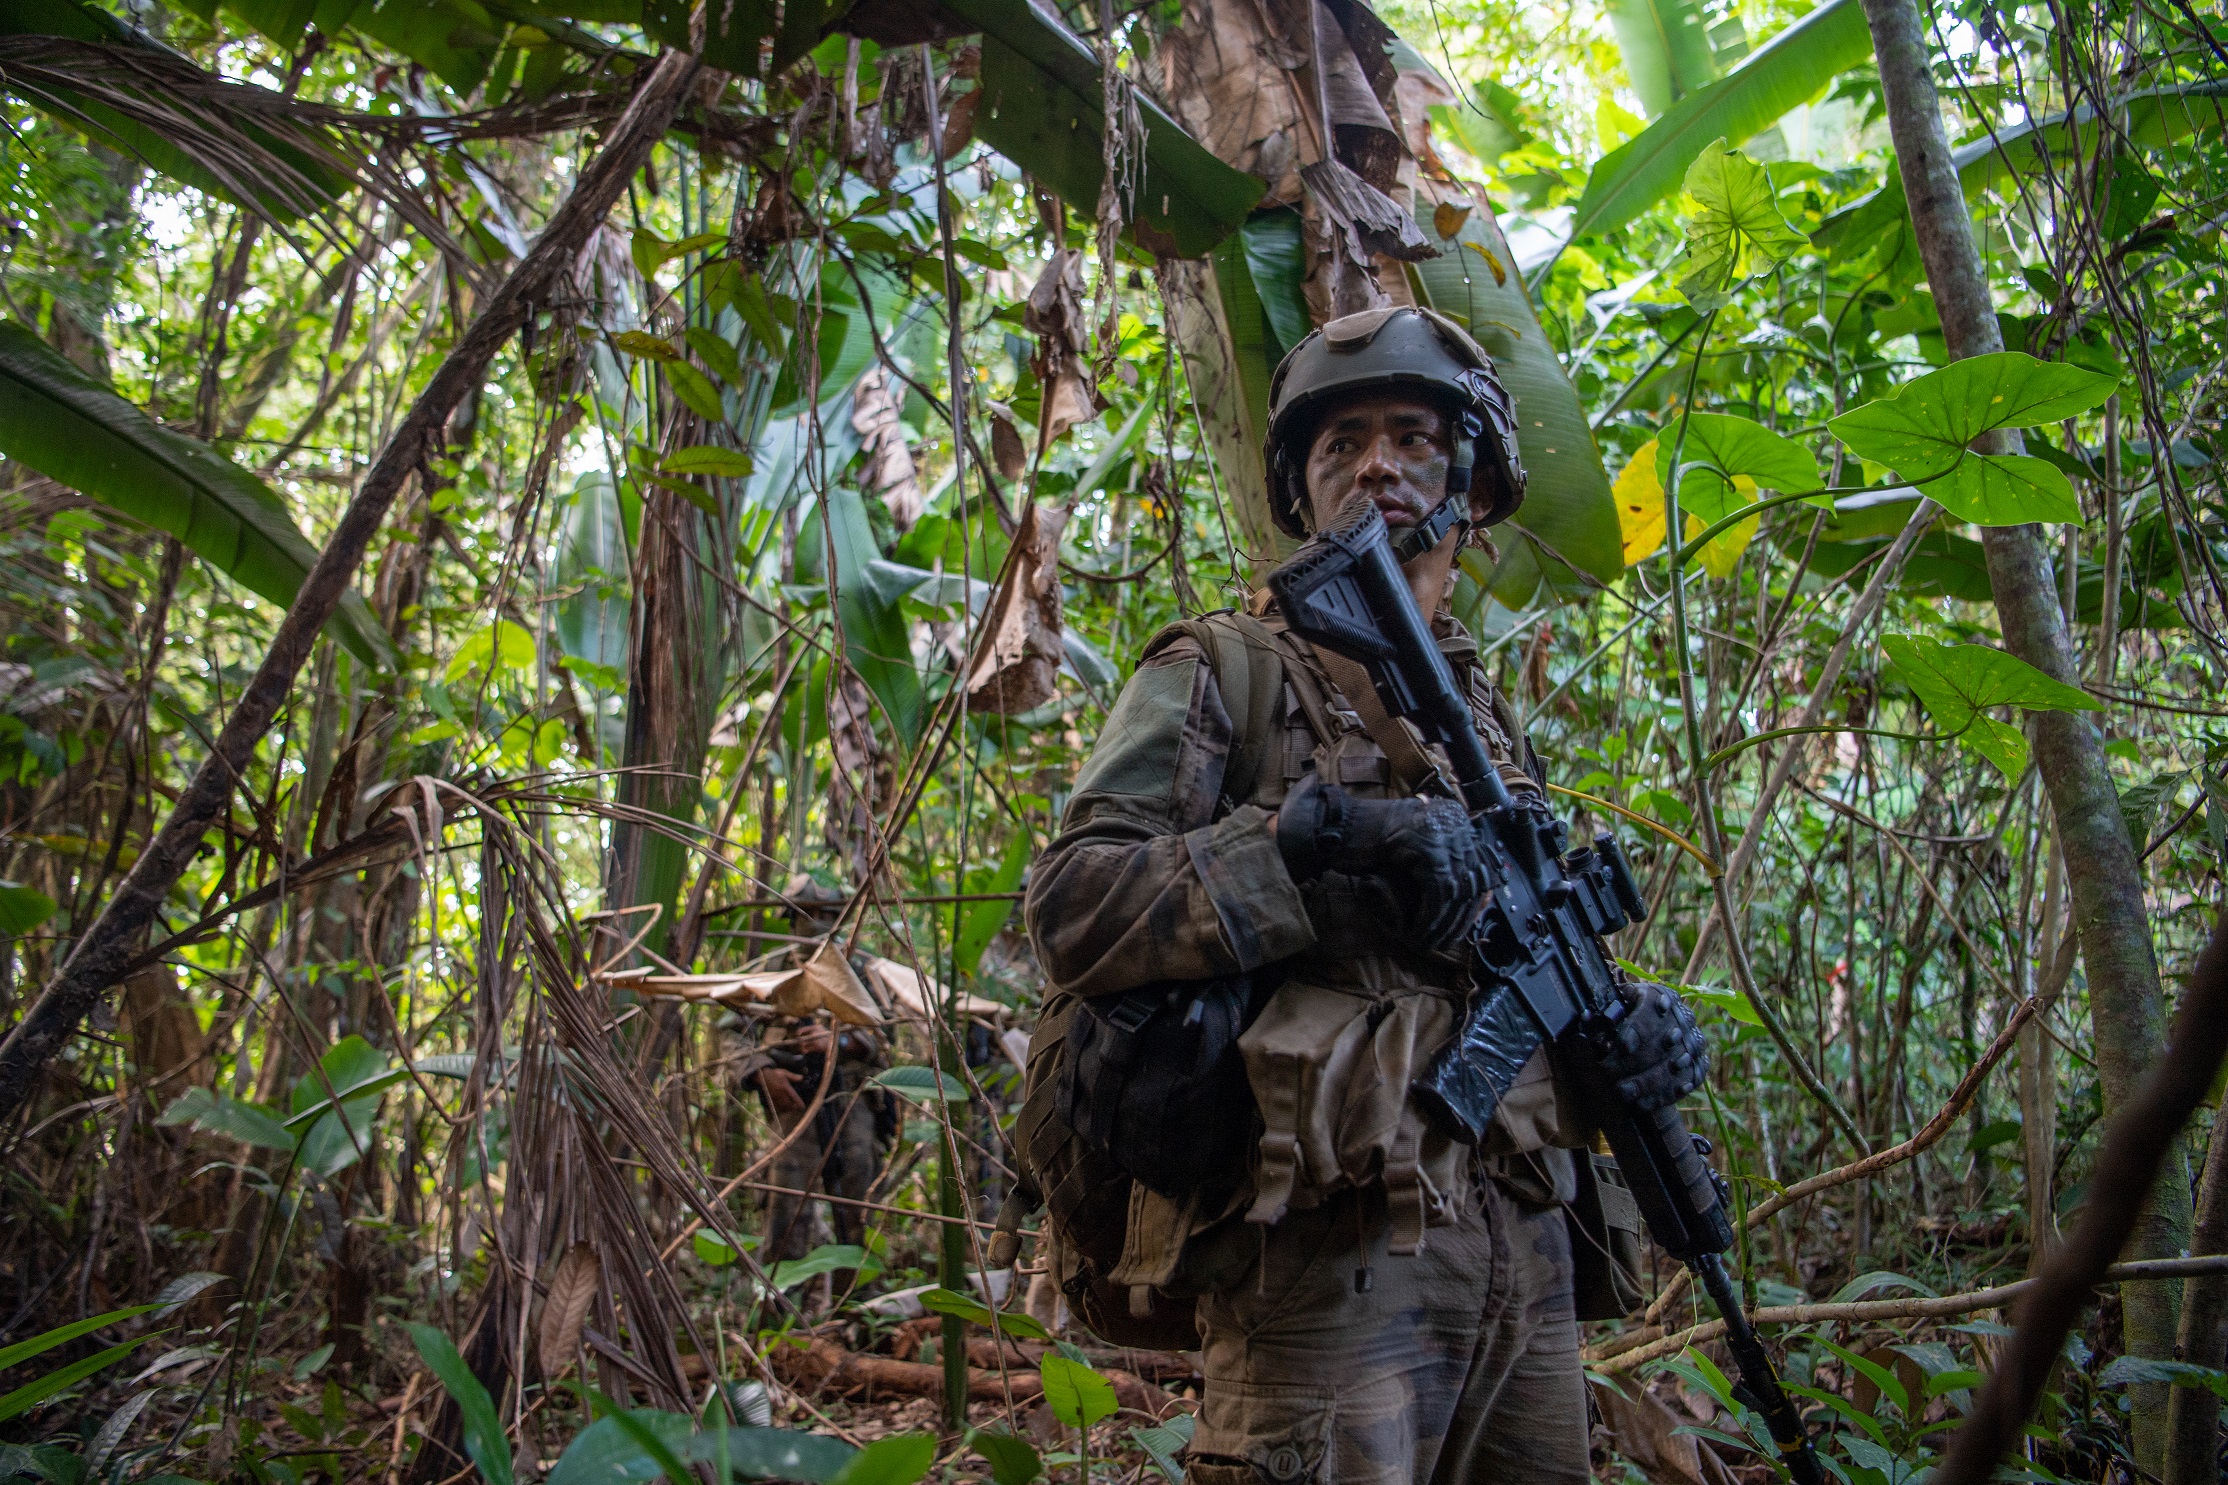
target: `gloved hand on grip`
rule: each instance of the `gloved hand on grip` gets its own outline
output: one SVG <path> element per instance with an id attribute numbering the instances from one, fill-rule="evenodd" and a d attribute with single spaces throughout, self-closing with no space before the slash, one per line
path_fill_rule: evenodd
<path id="1" fill-rule="evenodd" d="M 1624 1016 L 1616 1022 L 1601 1058 L 1601 1067 L 1613 1081 L 1620 1097 L 1637 1112 L 1652 1112 L 1675 1104 L 1705 1083 L 1710 1068 L 1706 1041 L 1683 998 L 1669 986 L 1647 983 L 1638 986 Z"/>
<path id="2" fill-rule="evenodd" d="M 1305 884 L 1329 873 L 1347 879 L 1340 894 L 1368 921 L 1383 925 L 1382 941 L 1402 947 L 1435 951 L 1452 946 L 1470 926 L 1489 883 L 1486 857 L 1466 811 L 1451 799 L 1423 797 L 1387 800 L 1362 798 L 1312 772 L 1302 777 L 1278 809 L 1276 843 L 1295 881 Z"/>

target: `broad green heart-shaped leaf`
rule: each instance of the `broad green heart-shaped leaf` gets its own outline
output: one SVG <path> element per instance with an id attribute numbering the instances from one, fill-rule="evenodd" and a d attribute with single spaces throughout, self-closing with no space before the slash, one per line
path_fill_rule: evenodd
<path id="1" fill-rule="evenodd" d="M 2068 364 L 2042 361 L 2020 352 L 2002 352 L 1964 359 L 1907 383 L 1891 395 L 1832 418 L 1828 427 L 1851 451 L 1915 484 L 1942 479 L 1968 458 L 1968 444 L 1992 430 L 2061 421 L 2097 407 L 2117 389 L 2116 378 Z M 2040 476 L 2015 466 L 1952 488 L 1950 494 L 1986 511 L 1992 498 L 2010 505 L 2042 499 Z"/>
<path id="2" fill-rule="evenodd" d="M 2067 475 L 2046 461 L 2021 455 L 1986 455 L 1970 453 L 1948 473 L 1926 487 L 1926 492 L 1958 518 L 1983 526 L 2025 524 L 2035 522 L 2080 523 L 2084 517 Z"/>
<path id="3" fill-rule="evenodd" d="M 2024 773 L 2030 751 L 2026 737 L 2018 727 L 1984 716 L 1975 716 L 1959 740 L 1961 745 L 1983 756 L 1999 770 L 2008 781 L 2015 781 Z"/>
<path id="4" fill-rule="evenodd" d="M 1681 454 L 1678 493 L 1681 510 L 1711 523 L 1753 502 L 1757 487 L 1790 494 L 1824 487 L 1814 458 L 1801 445 L 1749 419 L 1724 414 L 1694 413 L 1686 418 L 1684 443 L 1680 445 L 1677 419 L 1663 428 L 1654 442 L 1655 475 L 1659 484 L 1669 481 L 1674 447 Z M 1745 494 L 1727 482 L 1735 476 L 1747 476 L 1752 485 Z"/>
<path id="5" fill-rule="evenodd" d="M 0 452 L 117 511 L 177 537 L 191 550 L 251 591 L 280 605 L 291 604 L 318 555 L 278 493 L 209 445 L 163 426 L 70 363 L 22 325 L 0 321 Z M 377 667 L 392 664 L 392 645 L 360 595 L 350 590 L 329 623 L 332 635 L 360 659 Z"/>
<path id="6" fill-rule="evenodd" d="M 990 1465 L 994 1485 L 1029 1485 L 1043 1474 L 1043 1466 L 1038 1451 L 1028 1442 L 1005 1430 L 970 1429 L 966 1440 Z"/>
<path id="7" fill-rule="evenodd" d="M 1946 730 L 1961 730 L 1978 712 L 1993 706 L 2013 705 L 2032 710 L 2078 711 L 2097 710 L 2101 705 L 2084 691 L 2057 681 L 2012 654 L 1983 645 L 1950 645 L 1915 635 L 1884 636 L 1881 647 L 1897 673 L 1921 700 L 1938 726 Z"/>
<path id="8" fill-rule="evenodd" d="M 1807 102 L 1837 74 L 1863 62 L 1872 52 L 1871 38 L 1859 0 L 1831 0 L 1794 23 L 1746 58 L 1732 74 L 1679 100 L 1645 131 L 1596 162 L 1569 229 L 1571 241 L 1616 230 L 1677 190 L 1684 171 L 1710 141 L 1752 139 L 1794 108 Z"/>
<path id="9" fill-rule="evenodd" d="M 1118 1408 L 1118 1398 L 1110 1382 L 1090 1366 L 1061 1355 L 1046 1355 L 1039 1366 L 1045 1397 L 1061 1424 L 1073 1428 L 1087 1428 L 1113 1414 Z"/>
<path id="10" fill-rule="evenodd" d="M 1686 174 L 1685 189 L 1693 204 L 1685 219 L 1688 247 L 1679 265 L 1678 290 L 1701 313 L 1721 307 L 1746 280 L 1783 261 L 1808 241 L 1786 222 L 1778 207 L 1770 176 L 1763 166 L 1720 139 L 1702 151 Z"/>
<path id="11" fill-rule="evenodd" d="M 1941 729 L 1960 734 L 1960 741 L 2015 780 L 2024 770 L 2028 755 L 2027 741 L 2017 728 L 1982 715 L 1987 708 L 2008 705 L 2033 710 L 2076 711 L 2099 709 L 2099 704 L 2084 691 L 2057 681 L 2013 655 L 1982 645 L 1949 645 L 1914 635 L 1889 635 L 1881 641 L 1893 672 L 1909 686 Z"/>
<path id="12" fill-rule="evenodd" d="M 318 1070 L 305 1075 L 294 1084 L 289 1128 L 308 1126 L 302 1137 L 297 1162 L 320 1175 L 331 1176 L 353 1165 L 376 1140 L 375 1119 L 381 1096 L 405 1073 L 390 1067 L 387 1058 L 359 1035 L 351 1035 L 334 1044 L 320 1060 Z"/>

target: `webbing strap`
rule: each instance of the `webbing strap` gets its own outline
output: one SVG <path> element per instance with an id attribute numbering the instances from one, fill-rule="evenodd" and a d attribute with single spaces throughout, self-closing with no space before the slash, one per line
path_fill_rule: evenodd
<path id="1" fill-rule="evenodd" d="M 1398 793 L 1411 796 L 1438 771 L 1413 734 L 1386 711 L 1364 666 L 1321 646 L 1315 646 L 1315 654 L 1361 720 L 1369 736 L 1387 756 Z"/>
<path id="2" fill-rule="evenodd" d="M 1230 613 L 1205 621 L 1215 638 L 1218 653 L 1217 680 L 1232 721 L 1234 744 L 1225 777 L 1224 793 L 1234 806 L 1246 803 L 1255 793 L 1264 759 L 1269 754 L 1268 735 L 1273 722 L 1275 702 L 1283 680 L 1283 667 L 1266 630 L 1254 619 L 1239 613 Z M 1243 670 L 1244 686 L 1233 686 L 1230 681 L 1234 666 Z"/>

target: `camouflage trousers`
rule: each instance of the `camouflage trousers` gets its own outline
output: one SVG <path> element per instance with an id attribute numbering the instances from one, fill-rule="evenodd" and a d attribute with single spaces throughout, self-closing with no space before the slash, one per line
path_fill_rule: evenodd
<path id="1" fill-rule="evenodd" d="M 766 1204 L 767 1232 L 758 1256 L 764 1263 L 803 1257 L 831 1235 L 811 1199 L 789 1193 L 816 1191 L 857 1200 L 868 1196 L 879 1166 L 874 1113 L 856 1088 L 832 1093 L 813 1121 L 774 1161 L 770 1183 L 788 1191 L 770 1194 Z M 856 1205 L 828 1203 L 835 1241 L 852 1245 L 862 1242 L 866 1212 Z M 776 1115 L 777 1128 L 783 1137 L 795 1131 L 799 1116 L 792 1111 Z"/>
<path id="2" fill-rule="evenodd" d="M 1520 1201 L 1492 1180 L 1479 1180 L 1470 1208 L 1456 1224 L 1430 1229 L 1423 1254 L 1390 1258 L 1383 1191 L 1346 1192 L 1319 1209 L 1294 1212 L 1266 1233 L 1259 1263 L 1242 1284 L 1199 1300 L 1206 1394 L 1189 1457 L 1194 1485 L 1291 1485 L 1456 1485 L 1504 1481 L 1543 1485 L 1588 1481 L 1588 1409 L 1578 1349 L 1568 1228 L 1561 1207 Z M 1357 1292 L 1356 1269 L 1370 1269 L 1368 1292 Z"/>

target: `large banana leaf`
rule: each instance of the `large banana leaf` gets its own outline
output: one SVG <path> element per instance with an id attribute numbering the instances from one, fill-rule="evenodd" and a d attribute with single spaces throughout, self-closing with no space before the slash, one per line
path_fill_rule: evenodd
<path id="1" fill-rule="evenodd" d="M 135 407 L 79 370 L 21 325 L 0 321 L 0 452 L 134 519 L 168 532 L 251 591 L 283 606 L 291 603 L 317 555 L 276 492 L 203 442 L 160 426 Z M 360 659 L 385 667 L 393 658 L 385 635 L 360 596 L 350 591 L 332 620 L 334 636 Z"/>
<path id="2" fill-rule="evenodd" d="M 982 99 L 973 123 L 977 135 L 1081 211 L 1095 213 L 1104 172 L 1100 68 L 1091 50 L 1036 0 L 944 0 L 944 7 L 984 34 L 981 74 Z M 1123 209 L 1131 232 L 1141 246 L 1162 256 L 1202 257 L 1240 225 L 1266 188 L 1263 182 L 1222 162 L 1192 138 L 1142 92 L 1136 100 L 1145 128 L 1143 177 Z"/>
<path id="3" fill-rule="evenodd" d="M 1288 554 L 1294 544 L 1275 528 L 1268 509 L 1262 447 L 1266 431 L 1269 380 L 1285 350 L 1270 305 L 1298 297 L 1305 255 L 1283 251 L 1288 237 L 1296 236 L 1297 213 L 1281 208 L 1264 213 L 1214 249 L 1208 275 L 1164 275 L 1173 326 L 1186 331 L 1186 372 L 1200 406 L 1200 421 L 1251 557 L 1264 567 Z M 1204 303 L 1203 284 L 1191 284 L 1196 303 L 1169 292 L 1184 276 L 1211 279 L 1213 304 Z M 1303 306 L 1297 329 L 1302 339 L 1309 328 Z"/>
<path id="4" fill-rule="evenodd" d="M 847 482 L 831 488 L 827 497 L 829 530 L 836 568 L 836 608 L 842 621 L 845 657 L 885 710 L 898 737 L 908 750 L 918 742 L 924 718 L 923 688 L 911 649 L 908 624 L 897 601 L 874 583 L 868 566 L 881 558 L 857 485 Z"/>
<path id="5" fill-rule="evenodd" d="M 1535 601 L 1543 578 L 1558 597 L 1576 597 L 1590 585 L 1580 573 L 1606 584 L 1623 571 L 1622 543 L 1610 482 L 1578 396 L 1539 323 L 1510 250 L 1490 212 L 1474 209 L 1442 255 L 1414 266 L 1415 278 L 1430 306 L 1462 322 L 1493 357 L 1502 382 L 1516 401 L 1522 459 L 1529 476 L 1527 500 L 1514 518 L 1494 533 L 1502 555 L 1488 586 L 1505 607 L 1520 609 Z M 1419 222 L 1433 238 L 1431 203 L 1419 194 Z"/>
<path id="6" fill-rule="evenodd" d="M 1718 78 L 1705 16 L 1696 0 L 1610 0 L 1608 12 L 1629 77 L 1651 119 L 1661 115 L 1679 100 L 1700 90 Z"/>
<path id="7" fill-rule="evenodd" d="M 1640 134 L 1596 163 L 1570 228 L 1571 240 L 1615 230 L 1677 191 L 1689 166 L 1706 146 L 1720 137 L 1736 143 L 1750 138 L 1814 95 L 1836 75 L 1870 56 L 1871 40 L 1859 0 L 1831 0 L 1752 53 L 1734 73 L 1680 100 Z"/>

